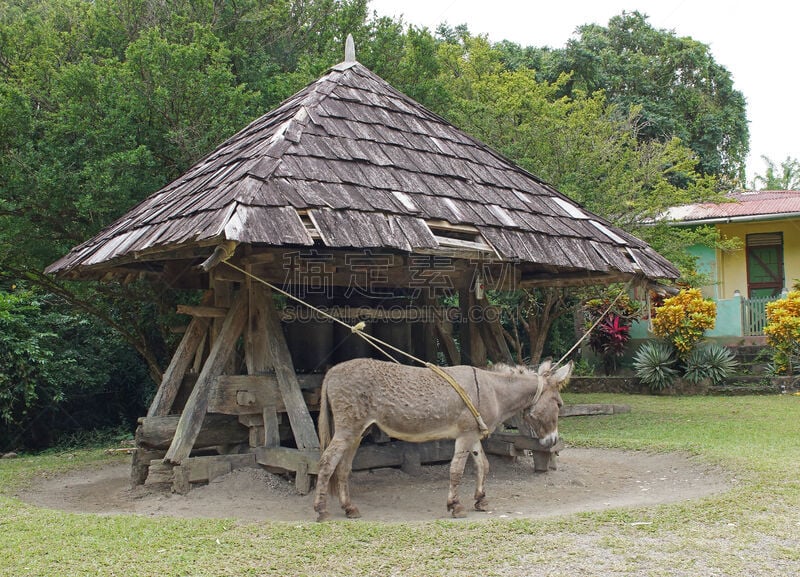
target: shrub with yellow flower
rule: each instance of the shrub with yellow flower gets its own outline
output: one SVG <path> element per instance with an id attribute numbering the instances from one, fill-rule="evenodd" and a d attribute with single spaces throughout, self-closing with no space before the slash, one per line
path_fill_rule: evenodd
<path id="1" fill-rule="evenodd" d="M 800 354 L 800 290 L 793 290 L 784 298 L 767 303 L 766 307 L 767 319 L 767 324 L 764 329 L 768 342 L 775 350 L 773 360 L 776 372 L 780 374 L 792 374 L 797 365 Z"/>
<path id="2" fill-rule="evenodd" d="M 714 328 L 716 317 L 716 305 L 711 299 L 704 299 L 699 289 L 683 289 L 676 296 L 665 299 L 662 306 L 656 308 L 654 317 L 652 322 L 654 333 L 672 343 L 679 359 L 685 360 L 695 347 L 702 339 L 706 330 Z"/>

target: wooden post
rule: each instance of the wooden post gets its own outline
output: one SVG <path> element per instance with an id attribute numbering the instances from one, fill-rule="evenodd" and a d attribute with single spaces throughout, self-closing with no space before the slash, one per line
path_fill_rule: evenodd
<path id="1" fill-rule="evenodd" d="M 286 409 L 298 449 L 304 450 L 313 449 L 320 449 L 319 440 L 309 411 L 302 394 L 292 362 L 291 357 L 273 301 L 271 291 L 265 287 L 264 307 L 268 344 L 273 361 L 279 389 L 283 398 Z"/>
<path id="2" fill-rule="evenodd" d="M 495 363 L 500 362 L 514 365 L 514 360 L 503 335 L 498 310 L 490 304 L 487 298 L 484 295 L 481 299 L 477 299 L 477 304 L 481 310 L 481 318 L 478 325 L 489 356 Z"/>
<path id="3" fill-rule="evenodd" d="M 185 373 L 194 359 L 199 346 L 203 343 L 210 320 L 206 318 L 194 317 L 190 323 L 163 376 L 162 381 L 150 406 L 147 415 L 149 417 L 167 415 L 171 409 L 180 387 Z"/>
<path id="4" fill-rule="evenodd" d="M 459 337 L 461 345 L 461 363 L 476 366 L 483 366 L 487 365 L 486 349 L 474 318 L 476 313 L 476 301 L 471 282 L 468 277 L 466 283 L 459 288 L 459 304 L 461 319 L 459 330 Z"/>
<path id="5" fill-rule="evenodd" d="M 215 377 L 221 374 L 228 362 L 239 337 L 243 331 L 248 312 L 247 296 L 243 290 L 235 300 L 224 320 L 218 336 L 212 347 L 207 360 L 190 395 L 179 421 L 175 436 L 165 457 L 166 462 L 177 464 L 190 455 L 195 440 L 202 426 L 208 404 L 208 394 Z"/>
<path id="6" fill-rule="evenodd" d="M 447 362 L 451 366 L 461 365 L 461 356 L 452 335 L 452 322 L 436 319 L 435 324 L 438 339 Z"/>

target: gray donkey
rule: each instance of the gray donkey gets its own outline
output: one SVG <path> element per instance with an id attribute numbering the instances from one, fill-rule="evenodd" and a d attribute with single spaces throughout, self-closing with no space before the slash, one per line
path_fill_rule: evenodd
<path id="1" fill-rule="evenodd" d="M 488 506 L 485 496 L 484 483 L 489 464 L 481 446 L 481 432 L 474 416 L 451 385 L 431 369 L 362 358 L 344 362 L 331 368 L 326 375 L 322 387 L 319 433 L 322 448 L 314 502 L 318 522 L 330 518 L 327 505 L 328 493 L 338 491 L 340 504 L 349 518 L 360 517 L 359 509 L 351 502 L 348 483 L 353 460 L 363 434 L 370 425 L 375 424 L 392 437 L 406 441 L 417 442 L 455 438 L 455 449 L 450 468 L 450 484 L 446 509 L 455 517 L 465 517 L 466 510 L 459 500 L 458 490 L 468 454 L 472 454 L 477 471 L 475 510 L 486 510 Z M 537 370 L 500 365 L 487 370 L 466 366 L 446 367 L 445 371 L 461 385 L 479 411 L 490 432 L 500 424 L 521 411 L 527 424 L 545 448 L 558 442 L 558 416 L 562 402 L 559 391 L 572 374 L 572 362 L 556 371 L 550 361 L 545 361 Z M 334 433 L 331 439 L 331 413 L 333 418 Z"/>

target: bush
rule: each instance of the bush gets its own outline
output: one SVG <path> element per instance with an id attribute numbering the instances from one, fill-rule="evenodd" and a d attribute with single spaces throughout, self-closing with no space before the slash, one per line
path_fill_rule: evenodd
<path id="1" fill-rule="evenodd" d="M 593 327 L 599 316 L 605 315 L 601 322 L 593 329 L 589 337 L 589 344 L 593 351 L 601 356 L 603 360 L 604 369 L 606 376 L 612 374 L 616 368 L 617 360 L 623 356 L 630 338 L 630 328 L 633 320 L 640 315 L 641 303 L 631 300 L 627 293 L 619 294 L 620 287 L 615 287 L 618 296 L 611 297 L 610 290 L 606 290 L 598 297 L 587 300 L 582 307 L 584 316 L 584 325 L 587 330 Z"/>
<path id="2" fill-rule="evenodd" d="M 652 322 L 654 334 L 667 340 L 674 346 L 679 360 L 685 361 L 691 352 L 703 337 L 705 330 L 714 328 L 716 316 L 716 305 L 712 300 L 703 298 L 699 289 L 683 289 L 675 296 L 664 300 L 663 304 L 655 309 L 655 315 Z"/>
<path id="3" fill-rule="evenodd" d="M 690 354 L 687 360 L 684 378 L 693 384 L 697 384 L 707 379 L 714 385 L 720 384 L 732 374 L 738 364 L 732 351 L 722 345 L 713 344 L 703 347 L 695 348 Z"/>
<path id="4" fill-rule="evenodd" d="M 800 369 L 800 290 L 793 290 L 784 298 L 766 304 L 767 324 L 764 329 L 768 342 L 774 349 L 773 363 L 777 374 L 792 374 Z"/>
<path id="5" fill-rule="evenodd" d="M 51 296 L 27 290 L 15 290 L 11 292 L 0 291 L 0 417 L 0 450 L 27 448 L 40 449 L 59 442 L 60 437 L 80 431 L 132 425 L 145 408 L 145 395 L 150 383 L 144 364 L 134 352 L 106 327 L 90 319 L 72 313 L 65 304 Z"/>
<path id="6" fill-rule="evenodd" d="M 633 365 L 640 380 L 653 391 L 661 391 L 670 387 L 680 372 L 675 368 L 676 360 L 673 347 L 668 343 L 650 341 L 642 345 L 634 356 Z"/>

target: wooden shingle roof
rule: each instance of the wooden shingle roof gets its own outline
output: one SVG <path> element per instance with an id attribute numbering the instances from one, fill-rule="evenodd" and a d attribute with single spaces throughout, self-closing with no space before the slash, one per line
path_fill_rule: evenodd
<path id="1" fill-rule="evenodd" d="M 252 122 L 187 171 L 99 233 L 48 267 L 47 272 L 72 277 L 89 276 L 128 262 L 160 260 L 189 247 L 209 247 L 225 239 L 265 247 L 323 245 L 330 248 L 387 249 L 408 252 L 446 250 L 449 240 L 444 231 L 461 230 L 460 244 L 487 250 L 500 260 L 539 265 L 553 274 L 573 272 L 640 274 L 650 278 L 677 278 L 678 270 L 645 243 L 588 212 L 550 186 L 401 93 L 358 62 L 343 62 L 270 112 Z"/>

